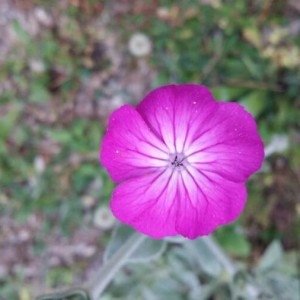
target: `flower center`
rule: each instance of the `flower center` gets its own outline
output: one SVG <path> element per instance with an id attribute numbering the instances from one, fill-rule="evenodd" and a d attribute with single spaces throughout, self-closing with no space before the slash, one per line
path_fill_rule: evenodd
<path id="1" fill-rule="evenodd" d="M 185 158 L 184 154 L 180 153 L 174 153 L 176 154 L 171 154 L 170 157 L 170 162 L 172 167 L 179 169 L 179 168 L 184 166 Z"/>

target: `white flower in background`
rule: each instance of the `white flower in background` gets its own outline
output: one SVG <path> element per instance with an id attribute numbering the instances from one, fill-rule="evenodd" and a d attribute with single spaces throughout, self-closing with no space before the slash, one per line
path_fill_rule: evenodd
<path id="1" fill-rule="evenodd" d="M 31 59 L 29 62 L 29 66 L 32 72 L 39 74 L 39 73 L 43 73 L 45 71 L 45 67 L 44 63 L 40 60 L 36 59 Z"/>
<path id="2" fill-rule="evenodd" d="M 152 43 L 149 37 L 146 35 L 142 33 L 135 33 L 130 37 L 128 45 L 129 52 L 133 55 L 137 57 L 142 57 L 147 55 L 150 54 L 150 53 L 152 49 Z"/>
<path id="3" fill-rule="evenodd" d="M 34 11 L 35 16 L 38 21 L 39 22 L 43 25 L 47 27 L 49 27 L 53 26 L 53 20 L 51 16 L 48 12 L 43 9 L 39 7 L 36 7 Z"/>
<path id="4" fill-rule="evenodd" d="M 34 160 L 34 165 L 35 171 L 39 174 L 43 173 L 44 172 L 46 167 L 46 163 L 43 157 L 41 156 L 36 156 Z"/>
<path id="5" fill-rule="evenodd" d="M 98 228 L 105 230 L 112 228 L 115 223 L 115 218 L 112 214 L 108 207 L 104 206 L 100 206 L 95 212 L 94 217 L 94 225 Z"/>
<path id="6" fill-rule="evenodd" d="M 288 136 L 275 134 L 272 138 L 269 144 L 266 146 L 265 151 L 265 156 L 267 157 L 273 154 L 274 153 L 279 153 L 283 152 L 287 150 L 289 146 L 289 141 Z"/>

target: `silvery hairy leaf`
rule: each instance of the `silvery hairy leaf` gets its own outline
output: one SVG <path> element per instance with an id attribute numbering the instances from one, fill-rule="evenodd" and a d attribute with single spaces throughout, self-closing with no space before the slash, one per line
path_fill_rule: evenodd
<path id="1" fill-rule="evenodd" d="M 260 260 L 258 265 L 257 268 L 258 271 L 264 271 L 274 267 L 274 266 L 278 264 L 283 255 L 283 250 L 280 241 L 276 240 L 275 240 L 268 246 Z"/>
<path id="2" fill-rule="evenodd" d="M 165 251 L 167 243 L 162 240 L 155 240 L 147 237 L 140 245 L 128 259 L 127 262 L 146 262 L 157 258 Z M 124 242 L 128 240 L 135 231 L 132 227 L 126 226 L 122 224 L 118 224 L 115 229 L 109 242 L 106 248 L 104 255 L 104 261 L 106 261 L 122 246 Z"/>
<path id="3" fill-rule="evenodd" d="M 198 240 L 188 241 L 182 246 L 187 250 L 187 255 L 191 255 L 191 254 L 195 257 L 195 261 L 198 266 L 205 273 L 213 277 L 217 277 L 221 274 L 222 268 L 222 267 L 218 260 L 205 243 L 202 239 L 196 239 Z"/>

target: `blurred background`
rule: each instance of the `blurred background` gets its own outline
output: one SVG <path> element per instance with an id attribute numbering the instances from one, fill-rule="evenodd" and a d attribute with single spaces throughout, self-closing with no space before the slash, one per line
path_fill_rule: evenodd
<path id="1" fill-rule="evenodd" d="M 267 259 L 277 262 L 275 286 L 280 286 L 280 277 L 286 289 L 290 290 L 289 284 L 299 276 L 299 269 L 300 205 L 300 3 L 296 0 L 255 0 L 251 1 L 225 0 L 192 0 L 182 1 L 160 0 L 128 0 L 112 1 L 90 0 L 0 0 L 0 299 L 13 299 L 28 300 L 37 295 L 56 288 L 83 284 L 101 264 L 103 251 L 109 239 L 115 221 L 107 208 L 113 185 L 98 161 L 99 144 L 110 112 L 125 103 L 136 104 L 151 89 L 162 84 L 194 82 L 209 86 L 218 100 L 237 101 L 246 107 L 256 118 L 266 149 L 266 159 L 262 169 L 248 181 L 249 196 L 247 207 L 238 221 L 217 231 L 215 237 L 228 255 L 248 269 L 256 267 L 269 248 Z M 129 266 L 108 289 L 106 299 L 198 299 L 192 291 L 202 284 L 211 282 L 211 275 L 195 270 L 179 247 L 172 246 L 151 266 Z M 282 296 L 280 288 L 276 297 L 258 299 L 300 299 L 294 289 L 290 296 Z M 206 299 L 227 299 L 223 294 L 213 293 Z"/>

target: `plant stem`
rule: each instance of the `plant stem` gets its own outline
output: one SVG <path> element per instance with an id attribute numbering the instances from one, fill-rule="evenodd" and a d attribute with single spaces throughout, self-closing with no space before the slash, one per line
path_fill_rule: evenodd
<path id="1" fill-rule="evenodd" d="M 92 281 L 88 284 L 87 289 L 90 293 L 91 297 L 91 300 L 98 300 L 100 296 L 104 290 L 111 281 L 115 275 L 124 264 L 129 256 L 134 252 L 146 237 L 146 236 L 140 234 L 135 232 L 116 252 L 103 266 L 95 275 Z"/>

